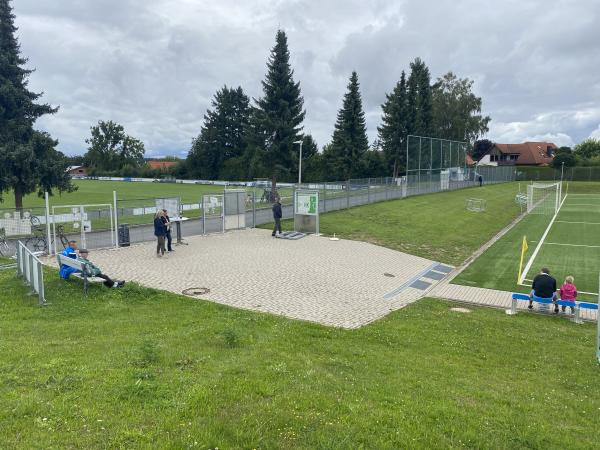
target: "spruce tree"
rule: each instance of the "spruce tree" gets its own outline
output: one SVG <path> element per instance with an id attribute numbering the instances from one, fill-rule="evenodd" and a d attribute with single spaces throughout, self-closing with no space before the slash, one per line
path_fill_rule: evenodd
<path id="1" fill-rule="evenodd" d="M 67 162 L 63 154 L 54 149 L 57 144 L 48 134 L 34 130 L 33 125 L 38 118 L 46 114 L 53 114 L 58 110 L 49 105 L 36 103 L 42 94 L 34 93 L 28 90 L 28 78 L 32 71 L 25 68 L 27 60 L 20 55 L 20 48 L 16 35 L 17 29 L 14 24 L 14 17 L 9 0 L 0 0 L 0 201 L 3 193 L 13 189 L 16 208 L 21 209 L 24 195 L 37 191 L 40 196 L 47 190 L 51 195 L 53 187 L 61 191 L 74 189 L 66 172 Z"/>
<path id="2" fill-rule="evenodd" d="M 420 58 L 416 58 L 410 65 L 411 71 L 408 82 L 407 102 L 408 106 L 408 134 L 424 136 L 430 136 L 432 132 L 433 118 L 432 93 L 429 70 L 425 64 Z"/>
<path id="3" fill-rule="evenodd" d="M 334 177 L 339 180 L 346 180 L 360 177 L 364 174 L 362 169 L 363 155 L 368 151 L 369 145 L 366 130 L 365 114 L 363 110 L 357 73 L 353 71 L 347 87 L 348 91 L 344 96 L 342 107 L 338 113 L 331 145 L 327 147 L 326 157 L 330 176 Z"/>
<path id="4" fill-rule="evenodd" d="M 193 142 L 192 147 L 187 158 L 189 170 L 193 176 L 211 180 L 218 179 L 223 170 L 224 164 L 229 160 L 243 156 L 246 145 L 244 139 L 244 132 L 249 120 L 249 99 L 240 87 L 234 89 L 225 86 L 215 94 L 212 103 L 212 108 L 207 111 L 204 117 L 204 122 L 199 135 Z"/>
<path id="5" fill-rule="evenodd" d="M 295 143 L 301 137 L 302 125 L 305 115 L 301 93 L 300 84 L 293 79 L 293 71 L 290 64 L 290 54 L 288 48 L 287 37 L 284 31 L 278 29 L 276 37 L 276 43 L 272 50 L 268 61 L 266 78 L 262 83 L 263 95 L 256 103 L 248 131 L 247 142 L 249 146 L 249 151 L 248 155 L 251 171 L 263 167 L 267 174 L 273 181 L 276 190 L 276 179 L 292 179 L 293 159 Z"/>
<path id="6" fill-rule="evenodd" d="M 404 168 L 406 156 L 406 141 L 408 126 L 408 104 L 406 76 L 403 70 L 400 80 L 390 94 L 386 94 L 386 100 L 382 107 L 383 112 L 382 119 L 382 124 L 378 129 L 379 138 L 387 168 L 391 171 L 393 177 L 397 177 Z"/>

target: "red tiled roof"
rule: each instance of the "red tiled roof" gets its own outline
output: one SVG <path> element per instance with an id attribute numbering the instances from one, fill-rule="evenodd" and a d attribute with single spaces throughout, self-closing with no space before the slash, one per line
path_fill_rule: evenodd
<path id="1" fill-rule="evenodd" d="M 162 170 L 170 168 L 176 165 L 177 163 L 178 162 L 170 161 L 162 161 L 150 160 L 152 161 L 147 161 L 147 165 L 152 169 L 158 169 Z"/>
<path id="2" fill-rule="evenodd" d="M 526 142 L 521 144 L 495 144 L 495 146 L 501 153 L 508 154 L 518 154 L 519 156 L 516 162 L 517 165 L 549 165 L 555 156 L 548 156 L 548 148 L 554 151 L 558 148 L 554 143 L 540 142 Z"/>

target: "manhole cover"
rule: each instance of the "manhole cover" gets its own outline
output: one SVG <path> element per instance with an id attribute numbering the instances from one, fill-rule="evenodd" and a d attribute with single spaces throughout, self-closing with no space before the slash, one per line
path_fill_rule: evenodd
<path id="1" fill-rule="evenodd" d="M 470 309 L 458 307 L 453 307 L 449 309 L 452 311 L 462 313 L 470 313 L 471 311 Z"/>
<path id="2" fill-rule="evenodd" d="M 395 277 L 395 275 L 386 272 L 386 273 L 383 274 L 384 276 L 389 277 Z"/>
<path id="3" fill-rule="evenodd" d="M 189 288 L 182 291 L 183 295 L 194 296 L 198 296 L 205 295 L 209 293 L 210 293 L 210 289 L 203 287 L 198 288 L 194 287 L 196 288 Z"/>

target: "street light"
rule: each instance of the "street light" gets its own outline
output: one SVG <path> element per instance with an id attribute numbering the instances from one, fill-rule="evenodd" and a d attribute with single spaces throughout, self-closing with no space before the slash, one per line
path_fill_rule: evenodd
<path id="1" fill-rule="evenodd" d="M 563 181 L 564 167 L 564 160 L 561 165 L 561 185 Z"/>
<path id="2" fill-rule="evenodd" d="M 301 184 L 302 164 L 302 147 L 303 141 L 301 140 L 297 141 L 295 141 L 294 144 L 299 144 L 299 167 L 298 180 L 298 184 Z"/>

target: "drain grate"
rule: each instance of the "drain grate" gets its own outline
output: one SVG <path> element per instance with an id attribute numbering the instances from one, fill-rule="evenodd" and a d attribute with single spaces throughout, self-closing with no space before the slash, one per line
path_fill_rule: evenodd
<path id="1" fill-rule="evenodd" d="M 193 288 L 189 288 L 182 291 L 182 294 L 189 296 L 197 296 L 206 295 L 206 294 L 210 293 L 210 289 L 203 287 L 197 288 L 199 287 L 195 287 Z"/>
<path id="2" fill-rule="evenodd" d="M 386 272 L 386 273 L 383 274 L 384 276 L 389 277 L 395 277 L 395 275 Z"/>

